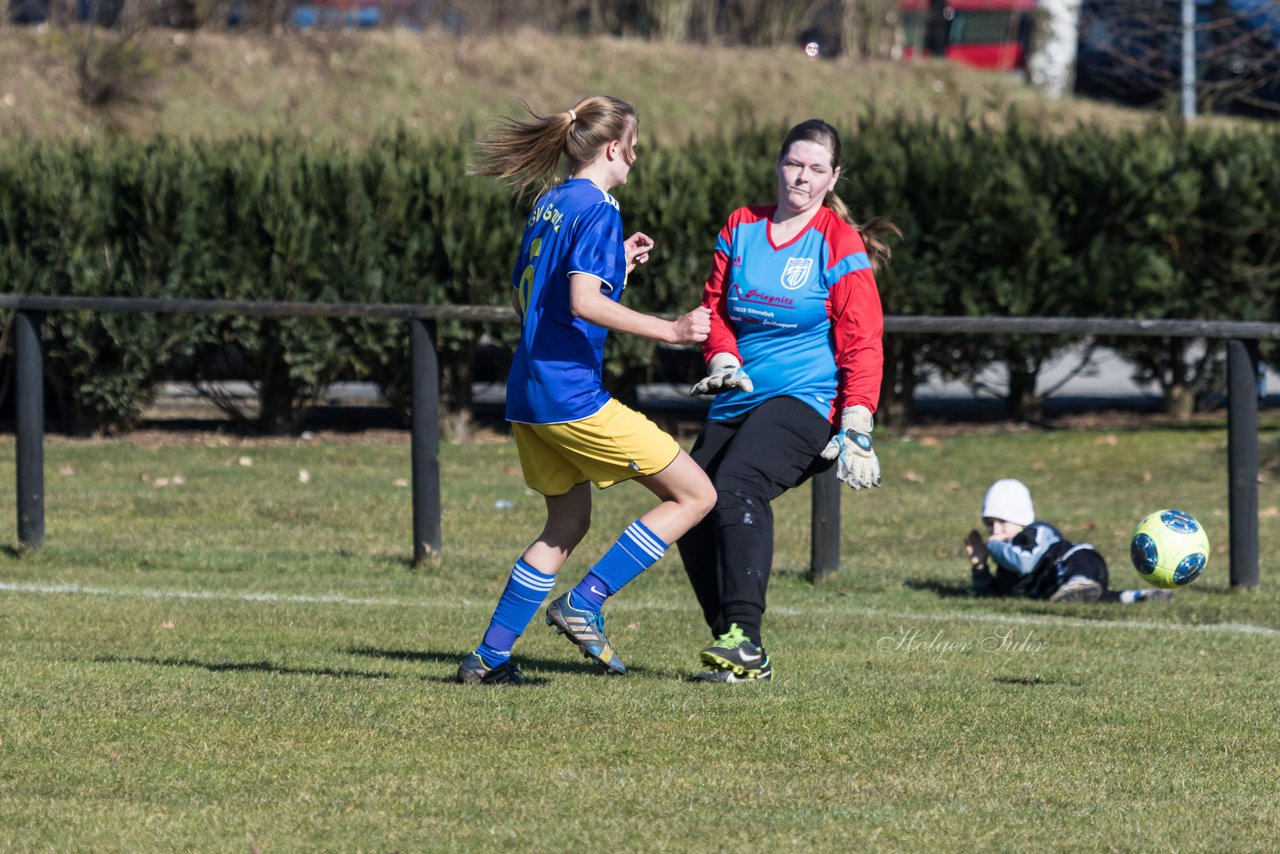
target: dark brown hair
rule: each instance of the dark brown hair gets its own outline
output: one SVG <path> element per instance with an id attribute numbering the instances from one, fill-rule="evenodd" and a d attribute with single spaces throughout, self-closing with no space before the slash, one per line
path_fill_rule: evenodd
<path id="1" fill-rule="evenodd" d="M 548 116 L 539 116 L 524 101 L 520 102 L 532 118 L 523 121 L 503 116 L 476 145 L 476 154 L 468 169 L 469 174 L 496 177 L 512 181 L 518 195 L 525 195 L 534 184 L 541 184 L 542 189 L 553 182 L 562 157 L 567 158 L 570 175 L 594 159 L 605 145 L 614 140 L 628 141 L 624 156 L 633 161 L 635 154 L 627 134 L 638 124 L 638 113 L 631 103 L 609 96 L 593 96 L 578 101 L 571 109 Z"/>
<path id="2" fill-rule="evenodd" d="M 834 188 L 826 194 L 823 204 L 831 209 L 843 220 L 859 231 L 867 248 L 872 267 L 877 270 L 891 258 L 891 250 L 888 241 L 890 235 L 901 237 L 901 230 L 885 217 L 879 216 L 860 224 L 856 222 L 846 204 L 835 192 Z M 779 150 L 778 161 L 782 161 L 793 144 L 800 141 L 810 142 L 823 146 L 831 152 L 833 169 L 840 166 L 841 156 L 841 142 L 838 132 L 824 120 L 814 118 L 797 124 L 787 133 Z"/>

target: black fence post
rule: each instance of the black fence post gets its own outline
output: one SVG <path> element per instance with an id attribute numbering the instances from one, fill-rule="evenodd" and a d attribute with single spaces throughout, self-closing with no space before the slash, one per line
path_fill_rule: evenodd
<path id="1" fill-rule="evenodd" d="M 811 504 L 811 574 L 815 583 L 825 580 L 839 568 L 840 558 L 840 484 L 834 466 L 826 471 L 816 474 L 812 479 Z"/>
<path id="2" fill-rule="evenodd" d="M 435 322 L 414 317 L 411 322 L 411 452 L 413 503 L 413 564 L 415 568 L 430 560 L 439 559 L 442 547 L 439 448 L 439 375 L 435 339 Z"/>
<path id="3" fill-rule="evenodd" d="M 15 437 L 18 542 L 21 548 L 38 549 L 43 546 L 45 537 L 43 436 L 44 430 L 43 363 L 40 336 L 43 312 L 19 310 L 15 317 L 16 404 Z"/>
<path id="4" fill-rule="evenodd" d="M 1259 583 L 1258 477 L 1258 400 L 1261 395 L 1257 341 L 1228 340 L 1228 379 L 1229 401 L 1228 427 L 1230 573 L 1231 588 L 1254 589 Z"/>

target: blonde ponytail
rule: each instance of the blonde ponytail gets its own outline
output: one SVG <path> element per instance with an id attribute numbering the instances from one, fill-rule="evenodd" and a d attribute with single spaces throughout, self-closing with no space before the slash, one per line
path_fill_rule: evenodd
<path id="1" fill-rule="evenodd" d="M 476 143 L 476 152 L 467 170 L 468 174 L 495 177 L 509 181 L 518 195 L 523 196 L 535 185 L 540 185 L 540 191 L 554 182 L 562 157 L 567 159 L 570 175 L 594 159 L 602 147 L 614 140 L 625 139 L 638 121 L 638 113 L 630 103 L 610 96 L 591 96 L 580 101 L 567 110 L 548 116 L 537 115 L 525 101 L 519 101 L 531 118 L 522 121 L 504 116 Z M 634 158 L 634 152 L 628 148 L 627 155 Z"/>

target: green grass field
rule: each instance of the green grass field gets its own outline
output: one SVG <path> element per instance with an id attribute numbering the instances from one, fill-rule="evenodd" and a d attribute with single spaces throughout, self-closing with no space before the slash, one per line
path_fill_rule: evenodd
<path id="1" fill-rule="evenodd" d="M 777 674 L 772 684 L 705 686 L 684 682 L 707 638 L 677 559 L 670 555 L 609 604 L 610 634 L 632 673 L 619 679 L 596 674 L 567 642 L 536 621 L 516 650 L 531 685 L 507 690 L 451 684 L 458 659 L 478 641 L 512 561 L 541 523 L 541 500 L 524 489 L 508 441 L 443 447 L 445 557 L 435 567 L 410 571 L 409 447 L 403 434 L 276 441 L 146 434 L 120 441 L 51 439 L 46 448 L 47 546 L 37 554 L 0 556 L 0 849 L 7 851 L 397 851 L 462 850 L 769 851 L 1273 850 L 1280 826 L 1274 691 L 1280 643 L 1277 486 L 1261 483 L 1262 589 L 1251 594 L 1228 592 L 1225 425 L 1211 421 L 1131 430 L 973 431 L 883 436 L 878 444 L 887 478 L 881 490 L 843 494 L 843 564 L 836 579 L 816 587 L 808 582 L 808 488 L 777 503 L 779 545 L 765 633 Z M 1003 475 L 1028 481 L 1042 516 L 1109 557 L 1115 586 L 1137 586 L 1125 545 L 1135 520 L 1160 506 L 1181 506 L 1204 521 L 1216 550 L 1205 575 L 1168 605 L 1065 605 L 972 599 L 960 546 L 986 484 Z M 560 579 L 558 593 L 649 503 L 642 488 L 630 484 L 598 494 L 593 531 Z M 13 484 L 13 442 L 0 444 L 0 483 Z M 14 519 L 12 489 L 4 489 L 0 517 Z M 1273 448 L 1275 424 L 1265 418 L 1264 455 Z"/>

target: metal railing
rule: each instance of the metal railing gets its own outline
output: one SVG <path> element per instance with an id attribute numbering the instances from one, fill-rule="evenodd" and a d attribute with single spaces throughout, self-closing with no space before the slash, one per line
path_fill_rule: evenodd
<path id="1" fill-rule="evenodd" d="M 504 307 L 209 300 L 180 300 L 116 297 L 32 296 L 0 293 L 0 309 L 15 310 L 16 412 L 15 424 L 18 536 L 20 547 L 40 548 L 44 541 L 43 412 L 43 360 L 39 331 L 44 313 L 70 311 L 193 314 L 225 314 L 249 316 L 402 319 L 410 322 L 411 406 L 411 448 L 414 566 L 442 554 L 438 416 L 439 374 L 433 323 L 443 319 L 483 322 L 515 322 L 515 311 Z M 1258 585 L 1258 400 L 1261 394 L 1257 340 L 1280 340 L 1280 323 L 1185 320 L 1127 320 L 1103 318 L 1023 318 L 886 316 L 885 332 L 923 334 L 1030 334 L 1208 338 L 1228 341 L 1228 436 L 1230 579 L 1232 588 L 1252 588 Z M 840 559 L 840 487 L 833 470 L 812 479 L 811 570 L 817 581 L 837 570 Z"/>

